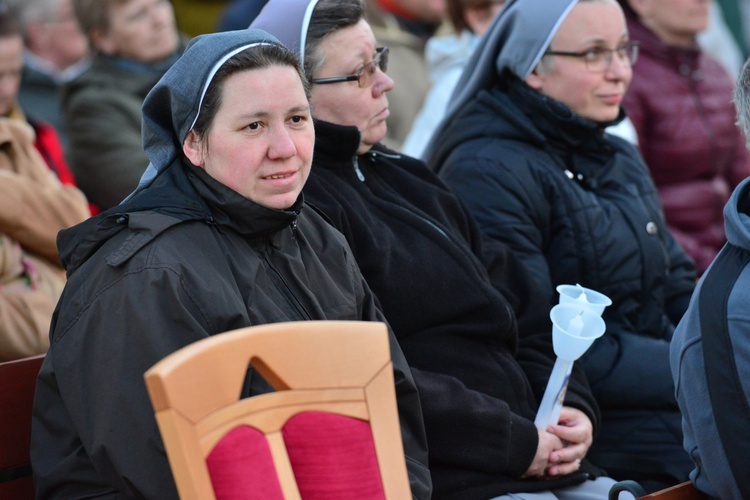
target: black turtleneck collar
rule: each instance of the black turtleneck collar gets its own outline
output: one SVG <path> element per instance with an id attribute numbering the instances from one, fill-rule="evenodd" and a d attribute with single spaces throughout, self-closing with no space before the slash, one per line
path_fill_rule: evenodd
<path id="1" fill-rule="evenodd" d="M 361 140 L 361 135 L 357 127 L 339 125 L 320 120 L 314 120 L 316 137 L 314 153 L 314 158 L 327 158 L 340 160 L 343 159 L 350 159 L 356 156 Z"/>
<path id="2" fill-rule="evenodd" d="M 589 143 L 603 143 L 604 129 L 609 126 L 617 124 L 625 118 L 625 113 L 622 107 L 617 118 L 610 122 L 602 123 L 589 120 L 580 116 L 564 103 L 555 100 L 536 91 L 520 80 L 515 78 L 510 81 L 508 94 L 513 101 L 544 136 L 546 140 L 556 143 L 567 148 L 571 146 L 576 147 Z"/>

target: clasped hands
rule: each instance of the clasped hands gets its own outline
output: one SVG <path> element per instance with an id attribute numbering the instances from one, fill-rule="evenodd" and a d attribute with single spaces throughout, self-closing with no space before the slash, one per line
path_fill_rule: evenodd
<path id="1" fill-rule="evenodd" d="M 563 407 L 559 418 L 558 425 L 551 425 L 545 430 L 538 430 L 539 442 L 535 457 L 530 466 L 522 477 L 527 478 L 539 478 L 560 476 L 572 473 L 579 469 L 581 463 L 593 441 L 593 426 L 589 418 L 580 410 L 569 407 Z"/>

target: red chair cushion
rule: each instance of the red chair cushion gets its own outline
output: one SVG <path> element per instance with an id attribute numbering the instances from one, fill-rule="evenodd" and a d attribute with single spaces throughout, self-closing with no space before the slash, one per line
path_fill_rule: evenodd
<path id="1" fill-rule="evenodd" d="M 221 439 L 206 458 L 207 465 L 217 500 L 284 500 L 270 450 L 264 434 L 258 430 L 248 426 L 240 426 L 233 429 Z"/>
<path id="2" fill-rule="evenodd" d="M 371 431 L 368 422 L 345 416 L 321 412 L 303 412 L 289 419 L 282 429 L 282 433 L 301 495 L 304 500 L 333 499 L 342 500 L 385 499 Z"/>

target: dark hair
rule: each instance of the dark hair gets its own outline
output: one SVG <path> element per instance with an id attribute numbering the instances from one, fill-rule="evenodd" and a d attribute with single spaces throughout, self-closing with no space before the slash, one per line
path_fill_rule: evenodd
<path id="1" fill-rule="evenodd" d="M 464 14 L 466 10 L 471 8 L 476 9 L 488 9 L 493 5 L 503 3 L 505 3 L 505 0 L 446 0 L 447 11 L 448 17 L 456 33 L 460 34 L 461 32 L 470 28 L 467 23 Z"/>
<path id="2" fill-rule="evenodd" d="M 204 95 L 198 118 L 192 129 L 198 137 L 205 140 L 205 147 L 208 149 L 207 134 L 222 103 L 222 93 L 223 85 L 227 78 L 234 74 L 244 71 L 263 69 L 273 66 L 290 66 L 298 73 L 306 94 L 309 100 L 309 84 L 300 67 L 297 56 L 282 45 L 273 43 L 251 47 L 233 56 L 224 63 L 215 74 Z"/>
<path id="3" fill-rule="evenodd" d="M 16 19 L 7 13 L 0 12 L 0 38 L 8 38 L 17 36 L 22 38 L 22 33 L 21 28 L 19 24 Z"/>
<path id="4" fill-rule="evenodd" d="M 323 63 L 323 58 L 318 55 L 318 48 L 323 39 L 328 35 L 344 28 L 355 25 L 364 17 L 364 7 L 361 0 L 320 0 L 312 14 L 306 38 L 304 68 L 308 80 L 312 80 L 314 74 Z"/>

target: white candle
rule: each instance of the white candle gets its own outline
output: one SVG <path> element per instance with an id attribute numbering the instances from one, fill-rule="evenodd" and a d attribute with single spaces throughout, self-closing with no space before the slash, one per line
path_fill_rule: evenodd
<path id="1" fill-rule="evenodd" d="M 582 314 L 578 314 L 571 319 L 566 329 L 566 333 L 573 336 L 580 336 L 582 330 L 584 325 L 582 318 Z"/>

